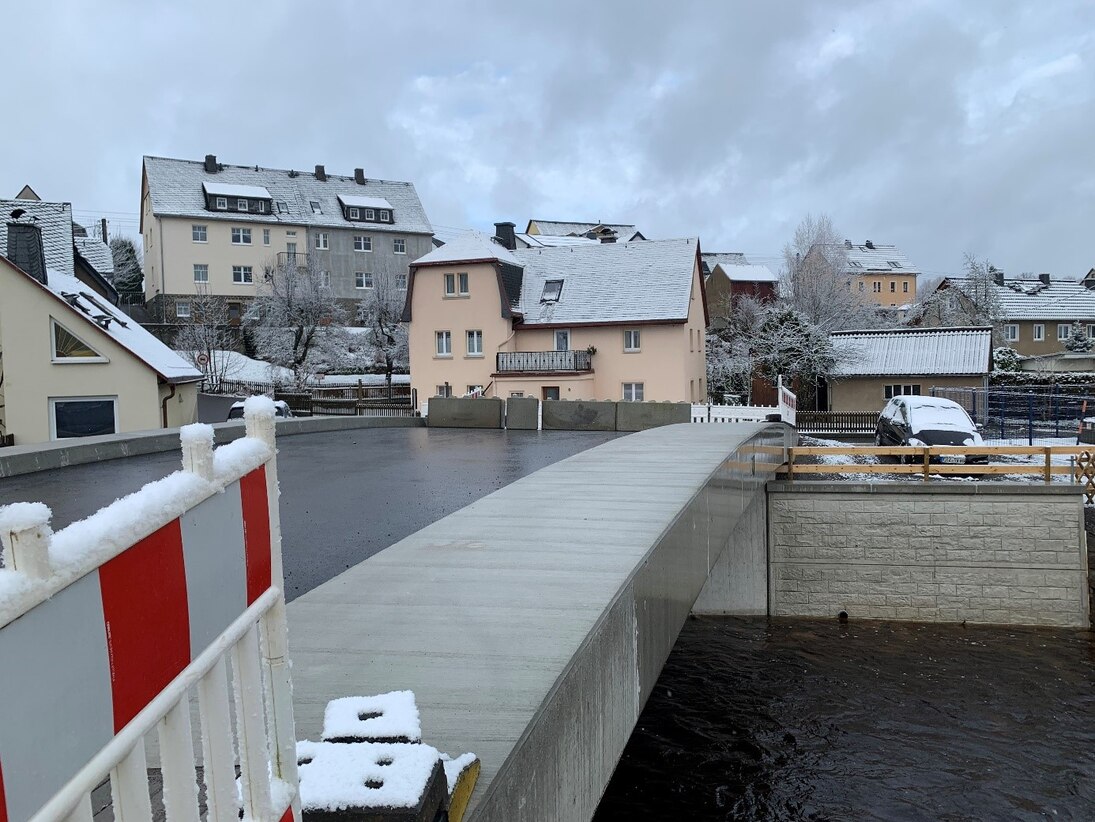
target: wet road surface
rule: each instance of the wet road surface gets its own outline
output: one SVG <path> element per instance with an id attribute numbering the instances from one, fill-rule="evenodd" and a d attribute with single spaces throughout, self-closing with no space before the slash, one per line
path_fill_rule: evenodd
<path id="1" fill-rule="evenodd" d="M 540 432 L 411 428 L 378 428 L 285 437 L 278 442 L 283 544 L 287 599 L 293 599 L 419 529 L 536 470 L 622 435 L 611 432 Z M 0 505 L 17 501 L 41 501 L 53 508 L 55 530 L 179 468 L 180 452 L 175 451 L 76 466 L 0 480 Z"/>
<path id="2" fill-rule="evenodd" d="M 595 822 L 614 820 L 975 820 L 1095 819 L 1095 633 L 1071 630 L 740 618 L 703 618 L 687 622 L 601 803 Z"/>

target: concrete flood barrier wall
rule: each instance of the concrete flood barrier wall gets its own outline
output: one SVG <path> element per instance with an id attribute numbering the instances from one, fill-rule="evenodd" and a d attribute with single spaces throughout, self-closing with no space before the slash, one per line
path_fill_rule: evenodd
<path id="1" fill-rule="evenodd" d="M 566 401 L 545 400 L 543 404 L 542 423 L 544 430 L 566 430 L 611 431 L 616 430 L 617 403 L 612 401 Z"/>
<path id="2" fill-rule="evenodd" d="M 429 427 L 458 428 L 500 429 L 504 427 L 505 413 L 505 404 L 502 399 L 485 397 L 461 398 L 434 397 L 429 400 L 428 407 L 429 411 L 428 422 Z"/>
<path id="3" fill-rule="evenodd" d="M 1088 564 L 1081 498 L 1077 488 L 1004 483 L 982 483 L 947 486 L 921 483 L 773 482 L 768 485 L 769 575 L 770 614 L 778 616 L 837 616 L 842 610 L 852 617 L 948 622 L 996 623 L 1078 627 L 1089 626 Z"/>
<path id="4" fill-rule="evenodd" d="M 432 743 L 450 751 L 474 750 L 484 765 L 466 820 L 511 822 L 590 819 L 684 622 L 730 538 L 783 459 L 786 425 L 748 423 L 707 426 L 687 424 L 664 427 L 613 440 L 532 474 L 423 529 L 295 600 L 289 605 L 298 730 L 303 739 L 318 733 L 326 701 L 349 689 L 414 690 L 424 724 L 435 730 Z"/>

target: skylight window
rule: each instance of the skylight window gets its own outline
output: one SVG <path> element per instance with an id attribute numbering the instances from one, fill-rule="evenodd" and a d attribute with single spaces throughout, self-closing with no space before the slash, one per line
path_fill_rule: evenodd
<path id="1" fill-rule="evenodd" d="M 898 269 L 902 268 L 901 264 L 899 262 L 890 260 L 892 261 L 888 261 L 888 262 L 893 268 Z"/>
<path id="2" fill-rule="evenodd" d="M 850 261 L 850 266 L 856 268 L 863 268 L 862 264 L 858 261 Z"/>
<path id="3" fill-rule="evenodd" d="M 563 280 L 560 279 L 556 280 L 549 280 L 545 282 L 541 298 L 541 302 L 557 302 L 560 298 L 561 292 L 563 285 Z"/>
<path id="4" fill-rule="evenodd" d="M 287 203 L 284 201 L 277 201 L 276 208 L 277 206 L 277 213 L 281 214 L 282 213 L 287 213 Z"/>
<path id="5" fill-rule="evenodd" d="M 310 201 L 310 206 L 313 213 L 319 215 L 323 213 L 319 201 Z"/>

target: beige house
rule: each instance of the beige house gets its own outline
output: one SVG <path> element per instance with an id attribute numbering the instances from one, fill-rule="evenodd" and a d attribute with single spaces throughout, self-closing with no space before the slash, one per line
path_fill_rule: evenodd
<path id="1" fill-rule="evenodd" d="M 195 421 L 197 393 L 202 374 L 68 271 L 53 269 L 58 259 L 47 252 L 39 226 L 16 221 L 6 225 L 6 256 L 0 257 L 0 423 L 0 437 L 13 437 L 16 446 L 72 437 L 127 432 L 177 426 Z M 54 236 L 48 247 L 62 246 Z"/>
<path id="2" fill-rule="evenodd" d="M 240 319 L 249 301 L 262 294 L 265 270 L 274 266 L 293 266 L 312 261 L 334 296 L 351 303 L 367 297 L 376 280 L 390 280 L 405 288 L 409 262 L 432 250 L 432 229 L 412 183 L 367 178 L 363 169 L 355 169 L 354 176 L 329 175 L 321 164 L 311 172 L 225 164 L 208 154 L 204 162 L 147 156 L 143 160 L 141 226 L 144 250 L 145 300 L 152 318 L 169 323 L 188 321 L 194 296 L 199 292 L 227 299 L 229 318 Z"/>
<path id="3" fill-rule="evenodd" d="M 906 328 L 835 332 L 829 336 L 839 363 L 827 386 L 829 411 L 879 411 L 892 396 L 930 394 L 932 387 L 949 387 L 986 388 L 992 366 L 992 328 L 953 327 L 916 329 Z"/>
<path id="4" fill-rule="evenodd" d="M 413 262 L 404 319 L 408 323 L 411 381 L 420 398 L 461 395 L 478 391 L 495 397 L 532 396 L 542 399 L 600 399 L 698 401 L 706 397 L 705 333 L 707 318 L 697 239 L 689 239 L 511 249 L 473 231 Z"/>

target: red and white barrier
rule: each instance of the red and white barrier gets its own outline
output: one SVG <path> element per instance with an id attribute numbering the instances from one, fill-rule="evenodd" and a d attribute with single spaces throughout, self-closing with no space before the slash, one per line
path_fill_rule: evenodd
<path id="1" fill-rule="evenodd" d="M 105 508 L 93 516 L 51 535 L 45 506 L 27 503 L 0 509 L 0 529 L 5 567 L 0 570 L 0 822 L 91 820 L 90 791 L 109 775 L 116 820 L 151 820 L 144 745 L 144 734 L 157 728 L 168 822 L 199 820 L 190 714 L 190 689 L 197 690 L 209 820 L 238 820 L 235 766 L 239 761 L 244 817 L 259 822 L 300 819 L 289 670 L 286 655 L 285 620 L 272 403 L 257 397 L 246 409 L 247 437 L 213 452 L 212 428 L 193 425 L 182 430 L 183 470 Z M 230 658 L 237 728 L 232 735 L 225 658 Z"/>

